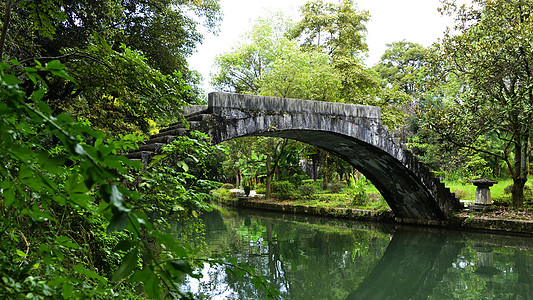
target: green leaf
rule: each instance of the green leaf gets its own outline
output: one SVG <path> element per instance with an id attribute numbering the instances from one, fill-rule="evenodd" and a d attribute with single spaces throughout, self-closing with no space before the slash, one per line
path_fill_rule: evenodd
<path id="1" fill-rule="evenodd" d="M 107 279 L 97 274 L 95 271 L 87 269 L 81 264 L 77 264 L 74 268 L 74 271 L 80 274 L 82 274 L 90 278 L 96 279 L 100 282 L 102 283 L 106 283 L 107 281 Z"/>
<path id="2" fill-rule="evenodd" d="M 171 261 L 171 266 L 175 269 L 180 271 L 184 273 L 192 273 L 193 269 L 189 262 L 185 260 L 175 260 Z"/>
<path id="3" fill-rule="evenodd" d="M 4 205 L 8 207 L 12 205 L 14 203 L 15 199 L 15 194 L 13 190 L 11 189 L 4 189 L 2 193 L 2 194 L 4 198 Z"/>
<path id="4" fill-rule="evenodd" d="M 64 282 L 62 286 L 62 290 L 63 298 L 67 299 L 71 297 L 72 295 L 73 289 L 74 289 L 73 285 L 69 282 Z"/>
<path id="5" fill-rule="evenodd" d="M 189 171 L 189 167 L 188 166 L 185 162 L 181 161 L 178 161 L 176 164 L 176 165 L 184 170 L 184 172 L 188 172 Z"/>
<path id="6" fill-rule="evenodd" d="M 126 239 L 121 241 L 113 248 L 113 251 L 128 251 L 134 247 L 137 246 L 138 243 L 130 239 Z"/>
<path id="7" fill-rule="evenodd" d="M 66 278 L 64 277 L 57 277 L 48 282 L 48 285 L 52 287 L 55 287 L 61 284 L 66 281 Z"/>
<path id="8" fill-rule="evenodd" d="M 123 279 L 130 275 L 133 270 L 137 267 L 138 251 L 137 247 L 131 251 L 126 254 L 121 264 L 117 270 L 113 275 L 111 281 L 114 282 L 118 282 Z"/>
<path id="9" fill-rule="evenodd" d="M 159 277 L 154 274 L 152 274 L 145 283 L 144 287 L 146 292 L 150 298 L 154 299 L 160 299 L 161 297 L 161 293 L 160 282 Z"/>
<path id="10" fill-rule="evenodd" d="M 26 257 L 27 255 L 26 253 L 18 249 L 16 249 L 16 254 L 21 257 Z"/>
<path id="11" fill-rule="evenodd" d="M 159 277 L 154 274 L 152 276 L 148 277 L 148 279 L 144 285 L 144 289 L 150 298 L 155 299 L 160 299 L 161 297 L 161 288 L 159 280 Z"/>
<path id="12" fill-rule="evenodd" d="M 8 86 L 12 86 L 20 84 L 20 80 L 14 75 L 12 74 L 8 74 L 1 77 L 3 79 L 3 83 Z"/>
<path id="13" fill-rule="evenodd" d="M 78 244 L 74 243 L 69 237 L 63 236 L 58 236 L 55 241 L 58 244 L 64 247 L 74 249 L 79 249 L 79 248 Z"/>
<path id="14" fill-rule="evenodd" d="M 20 169 L 19 174 L 19 178 L 22 179 L 28 179 L 33 177 L 34 173 L 26 164 L 23 164 Z"/>
<path id="15" fill-rule="evenodd" d="M 37 102 L 42 112 L 48 115 L 52 114 L 51 113 L 51 110 L 46 103 L 40 101 L 44 96 L 46 92 L 42 89 L 39 89 L 32 93 L 31 97 L 33 101 Z"/>
<path id="16" fill-rule="evenodd" d="M 84 178 L 79 174 L 77 173 L 72 173 L 68 178 L 66 181 L 65 186 L 66 192 L 70 194 L 79 193 L 85 193 L 89 191 L 82 179 Z"/>
<path id="17" fill-rule="evenodd" d="M 62 70 L 66 67 L 58 60 L 53 60 L 49 62 L 45 65 L 45 67 L 46 69 L 51 70 Z"/>
<path id="18" fill-rule="evenodd" d="M 110 233 L 114 231 L 121 231 L 125 229 L 128 224 L 128 213 L 122 212 L 123 211 L 119 211 L 115 213 L 114 213 L 112 218 L 106 230 L 106 232 Z"/>
<path id="19" fill-rule="evenodd" d="M 128 282 L 145 282 L 147 278 L 152 277 L 150 276 L 155 276 L 153 272 L 150 268 L 146 268 L 146 267 L 142 269 L 137 269 L 133 274 L 128 280 Z"/>

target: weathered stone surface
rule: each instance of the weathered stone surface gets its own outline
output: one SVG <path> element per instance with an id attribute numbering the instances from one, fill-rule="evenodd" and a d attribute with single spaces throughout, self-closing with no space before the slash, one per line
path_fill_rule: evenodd
<path id="1" fill-rule="evenodd" d="M 192 114 L 185 118 L 192 120 L 190 130 L 199 130 L 209 134 L 213 144 L 244 136 L 268 136 L 294 139 L 320 147 L 341 157 L 358 169 L 377 187 L 398 219 L 431 220 L 445 220 L 448 211 L 457 207 L 459 202 L 447 188 L 410 152 L 400 145 L 396 144 L 393 137 L 381 123 L 381 108 L 368 106 L 257 96 L 222 93 L 209 93 L 208 106 L 192 106 L 184 110 Z M 186 130 L 177 123 L 170 128 L 150 137 L 153 139 L 164 136 L 185 134 Z"/>
<path id="2" fill-rule="evenodd" d="M 380 108 L 376 107 L 280 98 L 221 93 L 210 93 L 208 111 L 213 114 L 210 123 L 212 142 L 217 143 L 243 136 L 268 136 L 288 138 L 297 140 L 320 147 L 341 157 L 350 163 L 365 175 L 379 190 L 397 217 L 402 218 L 430 220 L 445 220 L 445 213 L 456 206 L 458 202 L 453 196 L 413 154 L 394 142 L 394 138 L 381 124 Z"/>

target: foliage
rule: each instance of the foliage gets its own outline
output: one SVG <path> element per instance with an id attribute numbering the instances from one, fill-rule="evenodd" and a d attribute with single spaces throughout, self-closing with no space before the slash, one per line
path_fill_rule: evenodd
<path id="1" fill-rule="evenodd" d="M 423 85 L 426 78 L 424 70 L 427 64 L 426 56 L 428 51 L 419 44 L 403 40 L 387 44 L 387 49 L 374 69 L 387 83 L 399 88 L 402 91 L 409 95 L 421 94 L 423 91 Z"/>
<path id="2" fill-rule="evenodd" d="M 105 237 L 106 225 L 109 233 L 127 228 L 129 232 L 128 238 L 138 246 L 128 257 L 135 255 L 143 246 L 139 239 L 142 228 L 151 226 L 145 222 L 145 215 L 130 208 L 125 199 L 136 200 L 139 196 L 120 186 L 119 181 L 127 167 L 138 167 L 138 163 L 131 162 L 124 157 L 115 155 L 118 149 L 132 147 L 127 141 L 111 141 L 104 143 L 102 134 L 75 122 L 65 114 L 52 117 L 50 108 L 42 101 L 48 87 L 42 77 L 50 73 L 66 80 L 73 80 L 64 72 L 64 65 L 56 61 L 26 69 L 13 60 L 11 65 L 2 62 L 0 73 L 2 88 L 0 94 L 1 119 L 0 132 L 0 155 L 6 166 L 0 170 L 2 215 L 0 219 L 2 275 L 6 289 L 2 288 L 2 297 L 21 295 L 80 297 L 104 296 L 113 294 L 109 280 L 125 276 L 124 270 L 116 270 L 113 265 L 120 257 L 120 251 L 107 254 L 98 251 L 110 250 L 110 245 L 118 236 Z M 60 151 L 47 151 L 39 141 L 51 137 L 57 139 L 60 144 Z M 19 86 L 21 79 L 33 81 L 37 87 L 28 99 Z M 81 226 L 94 231 L 74 230 L 69 226 Z M 87 137 L 94 138 L 94 143 L 82 142 Z M 105 243 L 108 247 L 101 247 L 93 243 Z M 92 201 L 93 197 L 100 199 L 100 203 Z M 131 262 L 127 260 L 123 263 L 129 266 Z M 103 271 L 99 275 L 98 268 Z"/>
<path id="3" fill-rule="evenodd" d="M 288 181 L 277 181 L 272 184 L 272 191 L 275 197 L 280 200 L 287 200 L 293 198 L 296 191 L 296 189 L 294 185 Z"/>
<path id="4" fill-rule="evenodd" d="M 367 190 L 368 180 L 363 176 L 362 176 L 357 179 L 353 191 L 353 196 L 352 205 L 356 206 L 360 206 L 365 204 L 370 199 L 366 192 Z"/>
<path id="5" fill-rule="evenodd" d="M 69 48 L 62 51 L 65 55 L 69 55 L 83 59 L 71 61 L 68 65 L 70 72 L 80 84 L 74 87 L 68 85 L 59 93 L 50 94 L 47 101 L 54 109 L 54 113 L 67 112 L 74 116 L 80 116 L 91 123 L 93 127 L 114 136 L 139 131 L 146 133 L 153 129 L 155 124 L 153 119 L 164 124 L 176 119 L 175 111 L 180 111 L 182 106 L 186 105 L 185 99 L 192 98 L 191 89 L 184 81 L 181 73 L 177 72 L 167 75 L 152 67 L 146 57 L 138 51 L 132 50 L 123 44 L 117 51 L 99 36 L 95 35 L 91 43 L 83 50 Z"/>
<path id="6" fill-rule="evenodd" d="M 59 55 L 62 48 L 84 48 L 89 45 L 92 35 L 96 33 L 106 40 L 113 41 L 117 48 L 123 43 L 128 47 L 141 52 L 146 55 L 154 68 L 168 75 L 176 71 L 188 73 L 185 57 L 193 53 L 195 46 L 201 42 L 202 36 L 198 29 L 199 22 L 203 22 L 207 29 L 214 31 L 221 18 L 219 2 L 215 0 L 193 1 L 169 0 L 130 1 L 124 2 L 108 0 L 99 1 L 91 0 L 78 1 L 72 0 L 49 0 L 34 2 L 20 1 L 12 8 L 11 28 L 16 28 L 16 33 L 8 36 L 6 52 L 10 57 L 22 60 L 31 60 L 37 57 L 51 57 Z M 26 51 L 21 49 L 21 41 L 20 37 L 26 37 L 26 43 L 34 46 Z"/>
<path id="7" fill-rule="evenodd" d="M 328 190 L 332 193 L 337 193 L 341 192 L 341 190 L 346 186 L 342 183 L 338 182 L 337 183 L 329 184 L 328 186 Z"/>
<path id="8" fill-rule="evenodd" d="M 316 193 L 316 190 L 314 186 L 306 184 L 299 187 L 298 186 L 298 191 L 301 196 L 305 197 L 309 197 Z"/>
<path id="9" fill-rule="evenodd" d="M 514 181 L 513 202 L 514 207 L 521 207 L 523 200 L 523 187 L 527 179 L 527 161 L 531 154 L 532 149 L 530 141 L 532 133 L 531 128 L 533 97 L 532 44 L 524 42 L 533 39 L 533 25 L 532 16 L 523 12 L 533 10 L 533 4 L 529 1 L 499 1 L 477 0 L 475 7 L 458 6 L 452 1 L 445 1 L 444 12 L 456 17 L 455 32 L 448 31 L 440 44 L 434 45 L 429 58 L 433 70 L 440 72 L 441 76 L 434 79 L 444 79 L 451 74 L 457 76 L 462 84 L 458 97 L 445 99 L 441 106 L 430 105 L 423 115 L 424 126 L 437 134 L 439 138 L 460 147 L 488 154 L 505 162 Z M 491 134 L 504 145 L 499 151 L 478 147 L 474 143 L 478 137 Z"/>
<path id="10" fill-rule="evenodd" d="M 302 99 L 334 101 L 338 98 L 338 90 L 340 83 L 326 55 L 317 52 L 307 53 L 300 50 L 296 42 L 288 39 L 285 35 L 293 25 L 285 17 L 279 14 L 275 14 L 265 19 L 257 19 L 252 30 L 245 35 L 242 43 L 233 48 L 230 52 L 215 57 L 215 66 L 217 70 L 212 77 L 212 85 L 223 91 Z"/>
<path id="11" fill-rule="evenodd" d="M 5 57 L 17 59 L 24 67 L 32 65 L 35 58 L 44 63 L 60 58 L 79 85 L 56 78 L 47 82 L 48 90 L 46 101 L 54 113 L 68 112 L 74 118 L 82 117 L 89 120 L 94 126 L 116 136 L 137 131 L 147 133 L 150 129 L 150 123 L 168 123 L 169 119 L 175 120 L 173 113 L 186 102 L 198 102 L 198 75 L 188 69 L 186 59 L 202 39 L 198 26 L 200 21 L 212 31 L 220 20 L 220 8 L 217 0 L 197 1 L 166 0 L 132 1 L 123 2 L 110 0 L 97 1 L 92 0 L 47 0 L 43 1 L 16 1 L 11 12 L 10 26 L 12 30 L 5 41 Z M 33 86 L 22 82 L 24 90 Z M 184 90 L 185 85 L 193 87 Z"/>
<path id="12" fill-rule="evenodd" d="M 325 3 L 321 0 L 313 0 L 306 3 L 300 8 L 302 16 L 302 20 L 300 20 L 291 32 L 291 37 L 300 39 L 302 45 L 306 51 L 316 51 L 323 52 L 333 57 L 338 56 L 353 57 L 368 49 L 365 41 L 365 37 L 366 27 L 363 23 L 368 21 L 370 16 L 367 11 L 359 11 L 355 9 L 353 1 L 349 0 L 343 0 L 339 4 Z"/>
<path id="13" fill-rule="evenodd" d="M 527 197 L 532 197 L 533 195 L 533 189 L 529 186 L 525 185 L 527 186 L 524 186 L 524 195 Z M 509 185 L 504 188 L 504 194 L 511 194 L 512 190 L 513 192 L 514 187 L 513 185 Z"/>
<path id="14" fill-rule="evenodd" d="M 367 49 L 365 38 L 366 27 L 364 23 L 369 20 L 369 13 L 365 11 L 359 11 L 353 2 L 349 0 L 342 0 L 339 4 L 325 3 L 321 0 L 317 0 L 308 2 L 301 7 L 302 18 L 290 32 L 289 36 L 300 43 L 303 50 L 312 53 L 316 52 L 328 54 L 330 63 L 341 83 L 338 98 L 333 102 L 339 102 L 378 106 L 382 107 L 382 123 L 390 128 L 395 128 L 404 123 L 405 115 L 397 107 L 409 99 L 404 93 L 399 92 L 397 88 L 391 88 L 382 83 L 382 80 L 374 70 L 366 68 L 362 63 L 362 55 Z"/>
<path id="15" fill-rule="evenodd" d="M 238 194 L 230 191 L 230 190 L 223 188 L 219 188 L 212 191 L 211 190 L 211 195 L 216 199 L 224 201 L 225 200 L 234 200 L 238 198 Z"/>
<path id="16" fill-rule="evenodd" d="M 156 211 L 166 215 L 173 212 L 180 212 L 181 217 L 199 216 L 202 212 L 210 209 L 206 202 L 210 199 L 209 191 L 217 188 L 219 184 L 208 180 L 203 173 L 206 169 L 206 160 L 208 153 L 215 151 L 218 147 L 209 145 L 208 137 L 204 133 L 191 132 L 190 137 L 178 137 L 171 143 L 162 148 L 162 154 L 153 158 L 148 168 L 139 175 L 134 182 L 136 190 L 144 195 L 139 204 L 151 211 Z"/>
<path id="17" fill-rule="evenodd" d="M 104 139 L 103 134 L 76 122 L 64 114 L 51 117 L 51 109 L 42 101 L 48 89 L 43 77 L 50 73 L 66 80 L 72 80 L 64 70 L 65 66 L 57 61 L 29 68 L 12 61 L 12 65 L 5 63 L 0 64 L 0 82 L 2 86 L 0 94 L 0 156 L 6 165 L 0 171 L 1 185 L 0 214 L 0 258 L 2 282 L 1 297 L 74 298 L 108 298 L 120 295 L 127 298 L 141 297 L 158 298 L 188 298 L 192 296 L 181 291 L 176 282 L 186 274 L 193 276 L 194 262 L 203 263 L 188 247 L 153 226 L 147 214 L 135 207 L 147 206 L 147 200 L 167 202 L 182 213 L 196 215 L 205 207 L 205 192 L 216 186 L 187 172 L 187 161 L 203 156 L 208 149 L 200 137 L 180 139 L 172 145 L 150 166 L 151 170 L 143 174 L 138 163 L 117 155 L 118 151 L 135 147 L 135 136 L 129 136 L 117 141 Z M 37 87 L 28 99 L 19 85 L 24 80 L 34 81 Z M 53 138 L 59 142 L 52 147 L 40 141 Z M 135 178 L 130 171 L 140 172 L 141 182 L 136 187 Z M 175 186 L 151 186 L 158 179 Z M 130 190 L 121 184 L 129 179 L 129 185 L 138 189 L 141 193 Z M 175 169 L 168 169 L 160 164 L 174 161 Z M 264 282 L 256 278 L 257 286 L 264 286 Z M 158 178 L 170 174 L 176 177 Z M 196 160 L 197 165 L 202 165 L 202 160 Z"/>
<path id="18" fill-rule="evenodd" d="M 249 185 L 245 185 L 243 188 L 245 196 L 247 197 L 249 196 L 251 191 L 251 187 Z"/>
<path id="19" fill-rule="evenodd" d="M 235 188 L 233 184 L 229 183 L 225 183 L 219 188 L 223 189 L 227 189 L 229 190 Z"/>

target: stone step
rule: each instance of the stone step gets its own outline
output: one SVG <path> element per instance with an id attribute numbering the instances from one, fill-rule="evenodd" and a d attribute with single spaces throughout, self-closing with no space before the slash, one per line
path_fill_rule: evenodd
<path id="1" fill-rule="evenodd" d="M 148 139 L 139 145 L 144 145 L 156 143 L 162 143 L 167 144 L 172 142 L 176 137 L 177 136 L 169 135 L 164 135 L 162 136 Z"/>
<path id="2" fill-rule="evenodd" d="M 185 127 L 181 124 L 172 124 L 167 127 L 163 128 L 159 130 L 159 133 L 162 133 L 182 128 L 185 129 Z"/>
<path id="3" fill-rule="evenodd" d="M 151 157 L 151 156 L 155 155 L 155 152 L 151 151 L 136 151 L 126 154 L 125 156 L 130 159 L 138 159 L 143 160 L 143 158 Z"/>
<path id="4" fill-rule="evenodd" d="M 200 121 L 204 120 L 205 117 L 209 116 L 209 114 L 192 114 L 194 115 L 186 116 L 186 120 L 190 122 L 193 121 Z"/>
<path id="5" fill-rule="evenodd" d="M 189 122 L 190 128 L 189 130 L 192 131 L 201 129 L 201 126 L 202 122 L 200 121 L 191 121 Z"/>
<path id="6" fill-rule="evenodd" d="M 150 139 L 158 138 L 164 136 L 183 136 L 187 134 L 187 130 L 184 128 L 178 128 L 170 130 L 161 132 L 150 136 Z"/>
<path id="7" fill-rule="evenodd" d="M 159 150 L 162 146 L 166 145 L 166 143 L 150 143 L 152 144 L 139 145 L 139 147 L 138 151 L 150 151 L 154 152 Z"/>

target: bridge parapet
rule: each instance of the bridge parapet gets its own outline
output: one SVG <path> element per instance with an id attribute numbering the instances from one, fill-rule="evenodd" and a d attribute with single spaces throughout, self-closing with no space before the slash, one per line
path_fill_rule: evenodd
<path id="1" fill-rule="evenodd" d="M 307 114 L 343 117 L 346 118 L 363 118 L 381 124 L 381 109 L 378 107 L 362 105 L 316 101 L 295 99 L 274 97 L 257 96 L 227 93 L 216 93 L 209 93 L 208 106 L 211 112 L 215 114 L 223 114 L 225 111 L 234 109 L 248 112 L 255 111 L 279 113 L 288 113 Z"/>

